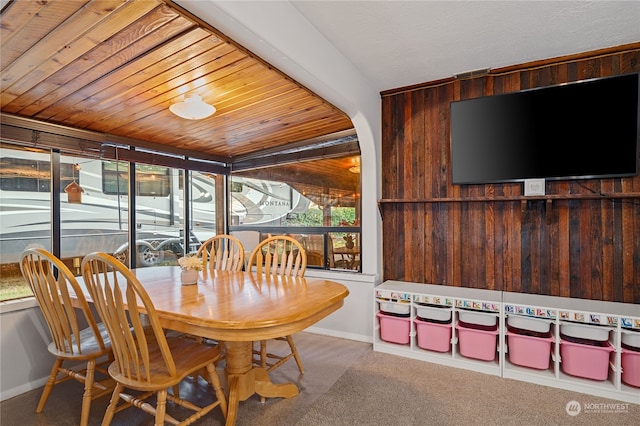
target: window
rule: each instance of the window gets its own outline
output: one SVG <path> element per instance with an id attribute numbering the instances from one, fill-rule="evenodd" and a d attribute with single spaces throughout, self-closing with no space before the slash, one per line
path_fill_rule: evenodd
<path id="1" fill-rule="evenodd" d="M 50 191 L 51 171 L 51 154 L 47 151 L 37 150 L 27 150 L 2 144 L 0 151 L 0 245 L 2 275 L 0 273 L 0 300 L 14 299 L 33 295 L 23 279 L 18 264 L 21 254 L 26 248 L 36 246 L 51 250 L 51 195 Z"/>
<path id="2" fill-rule="evenodd" d="M 234 173 L 231 178 L 230 191 L 232 203 L 230 207 L 231 231 L 257 230 L 263 238 L 271 234 L 287 234 L 299 240 L 306 248 L 309 267 L 313 268 L 361 271 L 360 256 L 361 237 L 360 220 L 360 189 L 359 156 L 346 156 L 341 158 L 315 160 L 287 165 L 281 165 Z"/>
<path id="3" fill-rule="evenodd" d="M 28 247 L 41 247 L 51 251 L 60 246 L 58 256 L 79 276 L 82 256 L 94 251 L 105 251 L 129 263 L 129 235 L 133 235 L 136 247 L 131 264 L 138 268 L 175 263 L 178 257 L 197 250 L 201 242 L 214 235 L 223 227 L 218 222 L 223 214 L 217 211 L 216 200 L 224 199 L 218 175 L 151 164 L 135 163 L 135 194 L 129 196 L 129 162 L 72 155 L 3 144 L 0 149 L 0 249 L 1 254 L 0 301 L 30 296 L 31 292 L 22 278 L 18 263 L 21 253 Z M 359 164 L 359 155 L 335 159 L 325 159 L 268 167 L 237 173 L 230 178 L 228 195 L 230 230 L 255 230 L 263 237 L 272 234 L 288 234 L 301 241 L 307 250 L 309 268 L 361 271 L 360 186 L 359 171 L 353 164 Z M 74 202 L 64 189 L 74 181 L 82 187 L 80 202 Z M 130 209 L 135 209 L 135 227 L 130 226 Z M 186 162 L 187 167 L 201 168 L 202 164 Z M 54 230 L 59 230 L 58 240 L 53 241 Z M 52 188 L 59 188 L 59 194 L 52 194 Z M 60 218 L 54 224 L 51 217 Z"/>
<path id="4" fill-rule="evenodd" d="M 189 228 L 197 241 L 203 242 L 217 233 L 217 222 L 215 196 L 217 188 L 216 185 L 216 175 L 209 173 L 204 173 L 192 171 L 189 174 L 190 189 L 189 194 L 190 224 Z M 198 247 L 192 247 L 190 251 L 195 251 Z"/>
<path id="5" fill-rule="evenodd" d="M 161 197 L 165 197 L 169 195 L 172 181 L 169 172 L 169 168 L 158 166 L 138 164 L 136 167 L 136 196 Z M 128 163 L 120 161 L 102 161 L 102 189 L 103 193 L 111 195 L 119 194 L 128 195 Z"/>
<path id="6" fill-rule="evenodd" d="M 8 156 L 0 158 L 0 188 L 4 191 L 31 192 L 50 192 L 50 162 L 48 157 L 45 159 L 36 159 L 36 153 L 32 151 L 27 154 L 28 158 L 18 158 L 18 154 L 7 154 Z M 73 181 L 75 172 L 73 164 L 60 164 L 61 176 L 61 183 L 60 192 L 64 192 L 64 188 Z"/>
<path id="7" fill-rule="evenodd" d="M 79 275 L 82 256 L 95 251 L 104 251 L 112 254 L 121 246 L 127 242 L 128 234 L 128 198 L 125 193 L 103 193 L 104 180 L 101 173 L 105 162 L 99 159 L 88 158 L 79 156 L 60 155 L 60 165 L 73 167 L 76 181 L 82 186 L 81 203 L 70 203 L 68 197 L 62 196 L 60 202 L 61 215 L 60 226 L 60 258 L 73 266 L 72 272 Z M 124 176 L 119 176 L 120 181 L 126 180 Z"/>
<path id="8" fill-rule="evenodd" d="M 113 161 L 65 154 L 59 155 L 47 150 L 33 150 L 2 143 L 0 147 L 0 245 L 2 273 L 0 277 L 0 301 L 31 296 L 31 292 L 21 275 L 19 261 L 22 252 L 28 247 L 40 247 L 53 252 L 53 229 L 59 226 L 59 239 L 60 253 L 56 253 L 75 274 L 79 276 L 82 257 L 93 251 L 102 251 L 112 254 L 125 263 L 129 261 L 129 233 L 135 234 L 136 249 L 132 263 L 136 268 L 177 263 L 178 257 L 197 250 L 201 242 L 216 233 L 216 175 L 192 171 L 188 173 L 188 197 L 184 190 L 185 169 L 135 163 L 136 194 L 129 198 L 129 163 L 125 161 Z M 70 202 L 64 188 L 74 180 L 83 190 L 79 203 Z M 129 208 L 135 208 L 136 227 L 130 228 Z M 55 183 L 52 178 L 52 165 L 60 169 L 60 181 Z M 60 197 L 52 197 L 51 188 L 60 186 Z M 60 217 L 59 223 L 52 223 L 52 217 Z M 185 222 L 189 237 L 185 243 Z M 59 199 L 59 203 L 52 205 L 52 199 Z M 189 221 L 184 220 L 187 213 Z"/>

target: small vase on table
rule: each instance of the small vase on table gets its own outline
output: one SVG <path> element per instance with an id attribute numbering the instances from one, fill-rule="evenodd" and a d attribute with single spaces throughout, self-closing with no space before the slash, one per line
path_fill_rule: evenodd
<path id="1" fill-rule="evenodd" d="M 181 281 L 182 285 L 192 285 L 197 283 L 198 277 L 198 271 L 202 269 L 202 259 L 195 256 L 186 256 L 178 259 L 178 265 L 182 268 L 181 275 Z"/>
<path id="2" fill-rule="evenodd" d="M 182 285 L 190 285 L 197 284 L 198 276 L 198 271 L 194 269 L 183 269 L 181 272 L 181 281 Z"/>

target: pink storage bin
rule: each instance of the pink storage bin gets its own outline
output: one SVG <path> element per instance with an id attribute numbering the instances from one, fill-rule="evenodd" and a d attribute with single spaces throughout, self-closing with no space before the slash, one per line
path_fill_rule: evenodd
<path id="1" fill-rule="evenodd" d="M 466 357 L 487 361 L 491 361 L 495 359 L 496 354 L 498 330 L 491 331 L 469 328 L 456 325 L 456 329 L 458 334 L 459 348 L 461 354 Z"/>
<path id="2" fill-rule="evenodd" d="M 451 332 L 451 324 L 444 324 L 424 321 L 417 319 L 413 321 L 416 325 L 418 346 L 423 349 L 439 352 L 447 352 L 450 350 Z"/>
<path id="3" fill-rule="evenodd" d="M 550 364 L 551 346 L 554 339 L 551 336 L 546 338 L 523 335 L 507 331 L 508 354 L 509 360 L 512 364 L 538 369 L 548 369 Z"/>
<path id="4" fill-rule="evenodd" d="M 570 342 L 561 339 L 560 345 L 561 367 L 564 372 L 569 375 L 602 381 L 608 379 L 610 353 L 615 350 L 607 341 L 605 346 L 596 346 Z"/>
<path id="5" fill-rule="evenodd" d="M 380 325 L 380 336 L 382 340 L 393 343 L 402 344 L 410 344 L 410 318 L 398 317 L 384 314 L 378 311 L 377 315 Z"/>
<path id="6" fill-rule="evenodd" d="M 626 349 L 622 349 L 621 356 L 621 363 L 622 371 L 621 378 L 623 382 L 631 386 L 640 387 L 640 352 Z"/>

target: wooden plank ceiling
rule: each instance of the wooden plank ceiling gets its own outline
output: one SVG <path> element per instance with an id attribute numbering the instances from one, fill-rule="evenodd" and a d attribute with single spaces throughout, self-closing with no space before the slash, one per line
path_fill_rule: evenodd
<path id="1" fill-rule="evenodd" d="M 288 145 L 354 129 L 346 114 L 237 44 L 221 33 L 168 1 L 155 0 L 135 1 L 111 0 L 16 0 L 2 10 L 0 36 L 1 68 L 1 113 L 128 138 L 167 147 L 201 153 L 208 158 L 233 162 L 235 158 L 250 157 L 264 150 L 285 149 Z M 186 94 L 197 94 L 218 109 L 212 117 L 199 121 L 185 120 L 169 112 L 169 105 L 184 99 Z"/>

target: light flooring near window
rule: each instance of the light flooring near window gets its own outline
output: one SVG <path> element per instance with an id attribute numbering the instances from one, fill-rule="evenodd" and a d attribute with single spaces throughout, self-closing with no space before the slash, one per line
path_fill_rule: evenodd
<path id="1" fill-rule="evenodd" d="M 300 374 L 294 361 L 289 362 L 271 374 L 274 383 L 292 381 L 300 387 L 300 395 L 290 399 L 267 399 L 263 405 L 257 395 L 240 403 L 237 425 L 309 426 L 343 426 L 401 425 L 405 426 L 474 424 L 479 425 L 630 425 L 637 426 L 640 415 L 640 388 L 638 404 L 632 404 L 430 363 L 372 351 L 371 344 L 306 333 L 297 333 L 294 338 L 305 365 L 305 374 Z M 43 413 L 36 416 L 35 409 L 42 389 L 38 389 L 0 403 L 0 424 L 8 426 L 77 425 L 79 421 L 82 387 L 74 381 L 65 383 L 55 388 Z M 112 426 L 145 426 L 153 424 L 153 417 L 134 409 L 128 409 L 116 414 Z M 203 399 L 210 398 L 211 390 L 204 382 L 187 381 L 181 384 L 181 394 L 192 393 Z M 99 425 L 110 397 L 104 397 L 92 403 L 90 425 Z M 214 411 L 195 424 L 216 426 L 224 424 L 221 413 Z M 283 342 L 274 342 L 270 349 L 276 351 Z M 168 403 L 168 413 L 178 408 Z"/>

